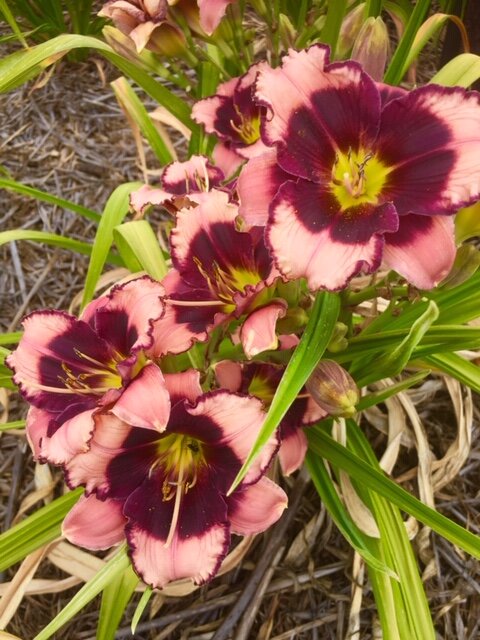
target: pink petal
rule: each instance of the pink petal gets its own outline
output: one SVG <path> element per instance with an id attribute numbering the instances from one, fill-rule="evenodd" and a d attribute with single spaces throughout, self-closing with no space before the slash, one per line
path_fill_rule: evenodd
<path id="1" fill-rule="evenodd" d="M 172 194 L 161 188 L 156 188 L 145 185 L 130 194 L 130 205 L 134 211 L 140 214 L 143 214 L 147 207 L 155 205 L 162 205 L 172 198 Z"/>
<path id="2" fill-rule="evenodd" d="M 378 155 L 394 168 L 389 177 L 385 196 L 393 201 L 400 215 L 411 213 L 434 215 L 456 212 L 460 208 L 472 203 L 480 197 L 480 155 L 479 151 L 480 111 L 480 96 L 476 91 L 468 92 L 458 87 L 450 88 L 428 85 L 407 93 L 404 97 L 388 102 L 383 110 L 381 127 L 378 140 Z"/>
<path id="3" fill-rule="evenodd" d="M 208 191 L 212 188 L 218 186 L 224 178 L 223 172 L 218 168 L 212 165 L 205 156 L 192 155 L 186 162 L 173 162 L 166 167 L 162 175 L 162 184 L 169 192 L 178 195 L 188 195 L 192 192 L 197 192 Z"/>
<path id="4" fill-rule="evenodd" d="M 322 182 L 330 180 L 332 167 L 338 150 L 346 152 L 350 149 L 371 148 L 378 134 L 380 109 L 380 96 L 373 80 L 354 62 L 337 63 L 324 67 L 329 50 L 320 45 L 315 45 L 304 51 L 298 52 L 291 51 L 283 60 L 282 67 L 260 71 L 256 85 L 256 98 L 272 115 L 262 121 L 262 138 L 267 145 L 278 145 L 278 161 L 282 168 L 298 177 Z"/>
<path id="5" fill-rule="evenodd" d="M 114 345 L 118 352 L 126 356 L 133 352 L 150 347 L 153 341 L 152 334 L 154 321 L 158 320 L 165 313 L 165 305 L 164 301 L 165 291 L 162 285 L 148 276 L 144 276 L 114 287 L 109 295 L 109 301 L 96 312 L 95 325 L 98 334 L 110 343 Z"/>
<path id="6" fill-rule="evenodd" d="M 285 316 L 288 305 L 283 301 L 275 301 L 264 307 L 255 310 L 247 317 L 242 326 L 240 332 L 240 337 L 245 354 L 250 359 L 256 355 L 266 350 L 276 349 L 278 345 L 278 341 L 276 333 L 276 324 L 278 319 Z"/>
<path id="7" fill-rule="evenodd" d="M 215 525 L 207 531 L 193 537 L 181 539 L 176 533 L 169 547 L 165 547 L 165 541 L 157 538 L 150 532 L 133 523 L 128 528 L 128 539 L 131 550 L 131 556 L 135 569 L 145 582 L 154 587 L 161 588 L 171 581 L 183 578 L 190 578 L 197 584 L 202 584 L 214 576 L 227 552 L 230 539 L 228 528 L 224 525 Z"/>
<path id="8" fill-rule="evenodd" d="M 222 246 L 211 235 L 219 225 L 224 225 L 225 229 L 229 229 L 235 235 L 234 222 L 238 212 L 236 205 L 230 203 L 228 194 L 218 190 L 213 190 L 204 195 L 204 201 L 194 211 L 183 209 L 177 213 L 177 225 L 173 230 L 170 237 L 173 265 L 183 275 L 183 271 L 188 271 L 189 277 L 191 271 L 198 273 L 198 269 L 194 260 L 209 261 L 205 266 L 209 268 L 211 260 L 216 260 L 221 267 L 228 258 L 228 252 L 235 248 Z M 202 255 L 192 255 L 192 245 L 194 241 L 199 245 L 195 249 L 202 249 Z M 240 242 L 245 239 L 251 243 L 251 239 L 244 234 L 237 234 Z M 198 284 L 205 286 L 204 278 L 198 275 Z M 191 285 L 196 284 L 188 280 Z M 192 273 L 192 278 L 196 277 Z"/>
<path id="9" fill-rule="evenodd" d="M 307 400 L 307 402 L 304 417 L 303 415 L 302 424 L 305 425 L 310 425 L 315 423 L 322 419 L 328 415 L 326 411 L 321 408 L 313 399 L 310 395 Z"/>
<path id="10" fill-rule="evenodd" d="M 211 35 L 218 25 L 225 14 L 228 5 L 236 0 L 197 0 L 200 13 L 200 25 L 207 35 Z"/>
<path id="11" fill-rule="evenodd" d="M 185 400 L 185 399 L 189 400 L 192 404 L 196 402 L 197 398 L 203 393 L 200 383 L 200 372 L 196 370 L 191 369 L 179 373 L 165 374 L 165 383 L 171 398 L 172 406 L 180 399 Z"/>
<path id="12" fill-rule="evenodd" d="M 97 414 L 94 433 L 88 452 L 77 455 L 66 465 L 65 474 L 68 485 L 72 487 L 83 485 L 88 493 L 95 492 L 98 498 L 126 499 L 148 478 L 158 459 L 158 449 L 159 433 L 153 430 L 131 427 L 111 414 Z"/>
<path id="13" fill-rule="evenodd" d="M 62 533 L 71 543 L 94 550 L 107 549 L 120 542 L 125 538 L 124 528 L 127 522 L 122 512 L 122 502 L 112 500 L 100 501 L 94 496 L 84 497 L 82 496 L 79 501 L 67 515 L 62 526 Z"/>
<path id="14" fill-rule="evenodd" d="M 216 145 L 213 152 L 213 158 L 216 164 L 222 171 L 225 176 L 228 177 L 232 176 L 243 163 L 244 159 L 235 151 L 222 142 L 220 140 Z"/>
<path id="15" fill-rule="evenodd" d="M 288 182 L 283 186 L 272 205 L 272 211 L 267 235 L 278 269 L 289 280 L 305 277 L 311 290 L 323 288 L 330 290 L 340 290 L 352 277 L 360 272 L 371 273 L 380 265 L 384 241 L 379 232 L 397 229 L 398 223 L 394 207 L 390 203 L 379 207 L 365 204 L 365 213 L 359 212 L 353 217 L 341 214 L 331 200 L 336 200 L 316 184 L 302 180 L 298 183 Z"/>
<path id="16" fill-rule="evenodd" d="M 299 337 L 294 334 L 286 334 L 278 336 L 279 342 L 279 349 L 286 350 L 294 348 L 299 344 Z"/>
<path id="17" fill-rule="evenodd" d="M 175 354 L 185 352 L 197 341 L 205 341 L 208 336 L 207 330 L 212 323 L 216 308 L 209 307 L 198 307 L 194 297 L 191 302 L 191 306 L 185 306 L 175 305 L 174 301 L 188 299 L 191 288 L 184 283 L 177 269 L 172 269 L 165 277 L 162 282 L 168 297 L 166 301 L 166 310 L 164 316 L 153 325 L 153 343 L 148 352 L 152 357 L 161 357 L 168 353 Z"/>
<path id="18" fill-rule="evenodd" d="M 42 439 L 41 448 L 41 457 L 53 464 L 64 464 L 70 461 L 72 457 L 80 453 L 88 451 L 89 445 L 92 435 L 94 429 L 93 410 L 88 410 L 80 413 L 65 422 L 55 431 L 51 437 L 46 437 Z"/>
<path id="19" fill-rule="evenodd" d="M 108 344 L 97 336 L 89 325 L 65 313 L 52 310 L 32 312 L 23 321 L 24 333 L 16 349 L 7 359 L 7 365 L 15 371 L 13 379 L 26 399 L 37 406 L 53 412 L 61 412 L 69 405 L 80 400 L 73 390 L 66 394 L 66 386 L 63 381 L 66 376 L 65 365 L 76 375 L 86 372 L 91 374 L 92 368 L 90 361 L 80 356 L 78 351 L 101 363 L 110 361 L 113 356 L 112 351 Z M 95 395 L 83 394 L 82 401 L 95 403 Z"/>
<path id="20" fill-rule="evenodd" d="M 275 69 L 264 68 L 257 79 L 256 90 L 256 96 L 260 103 L 271 110 L 271 115 L 264 124 L 264 140 L 272 146 L 275 142 L 284 142 L 287 136 L 290 118 L 296 109 L 304 105 L 306 100 L 310 101 L 311 94 L 317 90 L 317 83 L 320 77 L 329 61 L 329 48 L 322 45 L 314 45 L 308 49 L 299 52 L 292 50 L 282 59 L 282 66 Z"/>
<path id="21" fill-rule="evenodd" d="M 226 360 L 224 360 L 215 364 L 215 374 L 217 382 L 220 388 L 222 388 L 232 392 L 236 392 L 240 390 L 242 382 L 242 367 L 240 363 Z"/>
<path id="22" fill-rule="evenodd" d="M 220 432 L 208 445 L 214 447 L 229 447 L 241 464 L 244 463 L 259 433 L 265 417 L 262 403 L 257 399 L 252 397 L 236 395 L 222 390 L 203 395 L 194 408 L 186 407 L 187 412 L 193 416 L 206 416 L 214 422 Z M 278 440 L 276 435 L 269 440 L 251 466 L 244 480 L 244 484 L 250 484 L 257 481 L 267 469 L 278 446 Z M 203 439 L 203 434 L 199 437 Z"/>
<path id="23" fill-rule="evenodd" d="M 268 220 L 269 206 L 282 184 L 291 177 L 278 165 L 276 151 L 272 151 L 249 160 L 242 170 L 238 179 L 237 188 L 240 200 L 239 213 L 248 226 L 265 226 Z"/>
<path id="24" fill-rule="evenodd" d="M 254 484 L 235 492 L 228 498 L 229 516 L 232 532 L 241 535 L 249 535 L 263 532 L 280 518 L 288 503 L 287 495 L 277 484 L 264 477 Z"/>
<path id="25" fill-rule="evenodd" d="M 449 273 L 453 265 L 456 253 L 453 218 L 449 216 L 427 216 L 408 215 L 400 217 L 400 227 L 398 232 L 394 234 L 386 234 L 385 239 L 384 261 L 388 266 L 396 271 L 415 286 L 421 289 L 431 289 Z"/>
<path id="26" fill-rule="evenodd" d="M 308 445 L 307 439 L 304 432 L 300 427 L 295 429 L 289 429 L 286 434 L 282 439 L 280 448 L 278 454 L 282 471 L 284 475 L 289 475 L 298 469 L 303 463 L 307 451 Z"/>
<path id="27" fill-rule="evenodd" d="M 160 26 L 161 26 L 161 23 L 155 23 L 152 21 L 148 21 L 138 25 L 128 34 L 135 44 L 136 49 L 139 54 L 143 50 L 148 42 L 154 30 Z"/>
<path id="28" fill-rule="evenodd" d="M 159 367 L 152 363 L 145 366 L 126 388 L 112 409 L 112 413 L 125 422 L 133 426 L 163 431 L 167 424 L 170 413 L 170 399 L 163 375 Z"/>
<path id="29" fill-rule="evenodd" d="M 26 436 L 33 453 L 35 459 L 40 460 L 43 458 L 42 453 L 42 443 L 47 435 L 49 424 L 53 417 L 51 413 L 31 406 L 28 412 L 26 420 Z"/>

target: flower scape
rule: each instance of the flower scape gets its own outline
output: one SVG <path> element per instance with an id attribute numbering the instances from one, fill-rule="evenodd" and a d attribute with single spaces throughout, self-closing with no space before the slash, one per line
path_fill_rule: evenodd
<path id="1" fill-rule="evenodd" d="M 344 449 L 359 411 L 389 399 L 388 392 L 367 386 L 385 380 L 402 390 L 409 387 L 402 376 L 410 362 L 415 377 L 434 370 L 453 375 L 455 361 L 427 360 L 430 355 L 450 350 L 440 342 L 448 335 L 453 355 L 474 347 L 473 327 L 457 338 L 454 331 L 479 315 L 470 302 L 461 310 L 449 287 L 464 286 L 465 297 L 477 295 L 468 280 L 477 269 L 464 264 L 454 215 L 480 201 L 480 93 L 460 87 L 432 83 L 409 89 L 374 79 L 357 60 L 334 59 L 327 45 L 289 46 L 283 54 L 243 60 L 234 76 L 215 51 L 216 34 L 235 36 L 221 20 L 239 15 L 245 3 L 225 0 L 109 0 L 100 13 L 118 27 L 117 38 L 142 73 L 155 67 L 154 56 L 178 56 L 183 62 L 196 52 L 193 36 L 206 44 L 205 64 L 221 81 L 202 80 L 216 92 L 202 91 L 189 112 L 193 142 L 181 161 L 174 153 L 153 182 L 132 188 L 128 195 L 133 226 L 155 213 L 163 222 L 146 259 L 118 249 L 130 274 L 96 297 L 85 298 L 79 316 L 53 309 L 35 310 L 24 318 L 21 339 L 5 359 L 14 383 L 27 403 L 26 436 L 36 461 L 60 467 L 68 489 L 84 491 L 64 519 L 61 533 L 69 542 L 96 552 L 124 544 L 135 574 L 149 587 L 159 589 L 184 578 L 199 586 L 215 578 L 237 537 L 263 533 L 282 518 L 289 504 L 284 478 L 307 466 L 321 495 L 320 480 L 332 483 L 328 507 L 341 530 L 370 568 L 379 569 L 369 554 L 375 543 L 359 544 L 365 532 L 349 514 L 350 503 L 338 497 L 345 481 L 341 458 L 323 467 L 318 433 L 334 433 Z M 180 66 L 172 64 L 163 72 L 188 84 Z M 369 455 L 353 445 L 349 453 L 365 465 Z M 467 368 L 456 378 L 467 385 L 477 375 Z M 166 123 L 182 128 L 182 108 Z M 366 533 L 374 540 L 384 534 L 375 523 Z M 362 479 L 348 488 L 360 502 Z M 221 41 L 220 52 L 229 51 L 228 38 Z M 381 76 L 377 59 L 370 66 Z M 262 1 L 254 6 L 269 13 Z"/>

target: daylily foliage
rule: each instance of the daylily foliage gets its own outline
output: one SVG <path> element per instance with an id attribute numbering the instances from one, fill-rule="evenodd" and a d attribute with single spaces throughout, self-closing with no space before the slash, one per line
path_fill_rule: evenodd
<path id="1" fill-rule="evenodd" d="M 62 533 L 70 542 L 98 551 L 126 541 L 133 568 L 145 583 L 157 589 L 184 577 L 202 585 L 217 574 L 235 536 L 261 533 L 280 519 L 288 501 L 281 476 L 296 472 L 304 463 L 312 427 L 324 419 L 340 420 L 339 434 L 362 401 L 359 386 L 398 374 L 397 363 L 435 353 L 436 340 L 421 341 L 443 312 L 435 289 L 451 272 L 457 253 L 453 215 L 480 200 L 480 96 L 476 91 L 430 84 L 409 89 L 381 82 L 389 51 L 388 32 L 381 16 L 366 16 L 367 3 L 358 4 L 346 15 L 337 52 L 354 60 L 331 60 L 329 47 L 302 33 L 302 19 L 313 30 L 305 2 L 295 8 L 296 21 L 283 14 L 267 32 L 268 56 L 248 46 L 249 30 L 238 31 L 242 18 L 253 20 L 254 10 L 269 24 L 277 3 L 252 2 L 251 14 L 236 0 L 108 0 L 99 14 L 113 21 L 130 65 L 157 72 L 188 91 L 192 119 L 172 97 L 172 117 L 164 120 L 189 137 L 189 150 L 171 143 L 168 157 L 181 157 L 154 174 L 161 177 L 130 193 L 130 208 L 138 225 L 155 209 L 162 219 L 158 251 L 168 272 L 161 281 L 135 272 L 91 301 L 78 316 L 51 309 L 35 311 L 24 318 L 22 338 L 5 361 L 21 394 L 30 405 L 26 423 L 27 438 L 37 461 L 62 467 L 68 488 L 84 487 L 85 493 L 64 520 Z M 335 316 L 311 329 L 322 294 L 339 301 Z M 300 370 L 292 390 L 293 402 L 280 412 L 284 382 Z M 310 345 L 308 374 L 294 359 L 303 345 Z M 332 474 L 331 485 L 335 517 L 340 509 L 334 479 L 344 488 L 344 476 Z M 200 81 L 195 91 L 194 74 L 177 62 L 197 58 Z M 147 264 L 118 242 L 125 265 Z M 475 254 L 466 276 L 453 279 L 465 287 L 479 265 Z M 374 301 L 381 296 L 391 304 L 382 315 Z M 239 62 L 228 56 L 244 43 Z M 408 308 L 409 301 L 419 302 L 417 315 Z M 156 96 L 148 75 L 145 90 Z M 469 367 L 460 381 L 474 377 Z M 280 417 L 273 425 L 270 408 Z"/>
<path id="2" fill-rule="evenodd" d="M 6 360 L 23 395 L 32 405 L 27 422 L 28 437 L 37 459 L 63 465 L 70 487 L 85 486 L 88 492 L 68 517 L 63 529 L 67 538 L 90 548 L 104 548 L 127 537 L 134 567 L 148 584 L 159 587 L 176 578 L 190 577 L 200 584 L 215 575 L 228 548 L 231 533 L 258 533 L 277 519 L 287 502 L 281 489 L 263 477 L 279 444 L 282 470 L 289 474 L 301 465 L 308 445 L 302 428 L 328 415 L 353 415 L 358 397 L 353 379 L 336 363 L 323 362 L 304 390 L 281 421 L 277 434 L 231 497 L 226 494 L 257 438 L 283 371 L 281 365 L 242 362 L 267 352 L 289 353 L 301 335 L 313 292 L 321 288 L 340 290 L 358 273 L 372 273 L 385 263 L 419 288 L 431 288 L 449 272 L 456 254 L 451 214 L 480 197 L 480 146 L 475 132 L 480 130 L 479 95 L 462 90 L 430 86 L 408 91 L 377 83 L 355 62 L 330 63 L 328 48 L 317 44 L 304 51 L 290 51 L 276 69 L 264 62 L 253 65 L 244 75 L 220 85 L 217 94 L 194 105 L 193 117 L 219 138 L 217 160 L 234 155 L 237 160 L 220 168 L 201 155 L 165 167 L 158 189 L 146 185 L 131 195 L 131 205 L 141 216 L 152 206 L 163 206 L 174 218 L 169 240 L 172 268 L 161 283 L 145 277 L 122 283 L 87 306 L 79 319 L 57 311 L 36 311 L 24 320 L 25 332 L 16 351 Z M 205 377 L 206 394 L 201 390 L 199 370 L 183 369 L 176 373 L 175 357 L 209 340 L 211 345 L 231 342 L 237 359 L 219 361 L 209 345 L 205 364 L 216 372 Z M 103 10 L 119 20 L 143 19 L 136 33 L 151 32 L 166 19 L 167 6 L 113 2 Z M 238 181 L 225 182 L 225 174 L 243 164 Z M 90 511 L 106 516 L 97 525 L 90 520 Z"/>

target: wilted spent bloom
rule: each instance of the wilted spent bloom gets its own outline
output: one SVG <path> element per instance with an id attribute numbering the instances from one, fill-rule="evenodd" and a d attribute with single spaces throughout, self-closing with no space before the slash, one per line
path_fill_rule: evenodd
<path id="1" fill-rule="evenodd" d="M 305 385 L 308 391 L 319 406 L 327 412 L 330 416 L 347 418 L 353 416 L 356 411 L 356 405 L 359 399 L 359 393 L 358 388 L 355 382 L 348 372 L 343 369 L 339 364 L 334 361 L 328 360 L 322 360 L 317 366 Z"/>
<path id="2" fill-rule="evenodd" d="M 163 55 L 181 55 L 185 47 L 185 38 L 181 31 L 167 19 L 167 15 L 169 4 L 168 0 L 109 0 L 102 8 L 98 15 L 111 19 L 120 31 L 131 38 L 135 44 L 138 53 L 146 47 Z"/>

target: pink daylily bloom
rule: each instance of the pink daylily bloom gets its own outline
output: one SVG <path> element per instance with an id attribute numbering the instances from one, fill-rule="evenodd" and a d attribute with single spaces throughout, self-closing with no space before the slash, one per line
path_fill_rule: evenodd
<path id="1" fill-rule="evenodd" d="M 14 372 L 14 380 L 23 396 L 32 406 L 27 421 L 27 431 L 37 458 L 59 464 L 65 462 L 75 453 L 86 449 L 94 427 L 94 414 L 107 408 L 140 427 L 150 429 L 163 429 L 168 419 L 170 403 L 162 372 L 156 364 L 149 362 L 145 354 L 153 342 L 153 324 L 165 314 L 164 287 L 147 277 L 143 277 L 113 288 L 111 292 L 88 305 L 79 319 L 63 312 L 51 310 L 33 312 L 23 321 L 24 333 L 17 348 L 6 360 Z"/>
<path id="2" fill-rule="evenodd" d="M 265 313 L 260 334 L 258 324 L 256 331 L 263 341 L 267 338 L 268 344 L 272 343 L 276 320 L 282 314 L 274 297 L 274 284 L 279 276 L 266 249 L 261 231 L 243 232 L 237 230 L 236 222 L 238 207 L 229 201 L 228 194 L 217 190 L 204 194 L 201 202 L 193 209 L 183 209 L 177 213 L 177 224 L 170 236 L 172 261 L 174 268 L 162 282 L 167 293 L 167 310 L 162 322 L 157 324 L 155 330 L 155 344 L 165 344 L 164 335 L 170 332 L 178 341 L 179 349 L 197 340 L 204 341 L 214 327 L 233 318 L 237 318 L 273 303 L 272 313 Z M 252 334 L 245 334 L 244 345 L 250 345 L 259 352 L 260 342 L 256 344 Z"/>
<path id="3" fill-rule="evenodd" d="M 359 271 L 370 273 L 377 269 L 382 261 L 421 288 L 431 288 L 450 271 L 455 253 L 454 237 L 446 232 L 446 224 L 438 219 L 480 199 L 480 98 L 479 93 L 430 85 L 408 92 L 375 83 L 356 62 L 329 63 L 327 47 L 315 45 L 304 51 L 291 51 L 277 69 L 261 68 L 256 83 L 255 100 L 268 111 L 261 124 L 262 141 L 272 149 L 264 159 L 254 158 L 247 163 L 238 182 L 241 214 L 250 225 L 262 220 L 266 225 L 266 237 L 278 269 L 288 279 L 307 278 L 310 289 L 341 289 Z M 422 251 L 428 243 L 432 250 Z"/>
<path id="4" fill-rule="evenodd" d="M 220 140 L 216 148 L 216 160 L 226 165 L 231 163 L 230 169 L 236 170 L 245 159 L 260 155 L 269 150 L 262 141 L 260 135 L 260 118 L 264 109 L 258 106 L 253 99 L 253 90 L 258 71 L 267 66 L 265 62 L 253 64 L 246 73 L 238 78 L 234 78 L 218 86 L 216 95 L 200 100 L 193 106 L 192 117 L 197 123 L 202 124 L 207 132 L 216 135 Z M 228 155 L 234 154 L 237 158 L 236 164 Z"/>
<path id="5" fill-rule="evenodd" d="M 228 550 L 231 533 L 248 534 L 262 531 L 279 518 L 287 503 L 285 492 L 262 477 L 279 445 L 274 438 L 268 443 L 238 489 L 230 497 L 226 495 L 235 476 L 246 459 L 264 419 L 262 405 L 257 399 L 224 391 L 201 393 L 198 372 L 191 371 L 167 375 L 166 380 L 171 396 L 172 409 L 167 427 L 162 433 L 133 427 L 110 414 L 98 415 L 89 451 L 75 456 L 66 466 L 66 477 L 70 486 L 85 485 L 87 497 L 72 510 L 64 524 L 63 533 L 72 542 L 90 548 L 103 548 L 106 539 L 116 541 L 124 535 L 127 539 L 133 564 L 137 572 L 147 584 L 160 588 L 174 579 L 191 578 L 200 585 L 214 576 Z M 86 520 L 86 501 L 97 502 L 96 511 L 112 512 L 111 533 L 106 523 Z"/>
<path id="6" fill-rule="evenodd" d="M 162 206 L 173 213 L 187 206 L 196 204 L 201 198 L 201 194 L 219 186 L 224 179 L 224 173 L 217 167 L 211 164 L 206 157 L 193 155 L 190 159 L 184 162 L 174 162 L 166 166 L 162 174 L 160 187 L 153 187 L 145 185 L 130 195 L 130 205 L 135 212 L 142 215 L 148 207 L 153 205 Z"/>
<path id="7" fill-rule="evenodd" d="M 302 428 L 312 424 L 327 416 L 326 412 L 319 407 L 304 388 L 293 403 L 280 423 L 278 430 L 281 442 L 278 454 L 281 467 L 284 474 L 289 475 L 299 468 L 303 462 L 307 449 L 307 440 Z M 259 363 L 253 363 L 243 364 L 226 360 L 217 363 L 215 367 L 215 375 L 219 386 L 232 392 L 238 392 L 247 393 L 259 398 L 264 404 L 267 409 L 270 405 L 284 371 L 282 367 L 274 365 Z"/>

